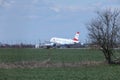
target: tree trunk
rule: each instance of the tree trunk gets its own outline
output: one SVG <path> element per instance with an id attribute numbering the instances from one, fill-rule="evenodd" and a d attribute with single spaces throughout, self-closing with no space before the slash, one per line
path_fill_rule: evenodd
<path id="1" fill-rule="evenodd" d="M 108 64 L 112 64 L 112 61 L 111 56 L 112 52 L 111 51 L 107 49 L 103 49 L 102 51 L 104 54 L 105 58 L 108 63 Z"/>
<path id="2" fill-rule="evenodd" d="M 111 55 L 112 54 L 108 51 L 107 55 L 108 53 L 108 63 L 111 64 L 112 64 Z"/>

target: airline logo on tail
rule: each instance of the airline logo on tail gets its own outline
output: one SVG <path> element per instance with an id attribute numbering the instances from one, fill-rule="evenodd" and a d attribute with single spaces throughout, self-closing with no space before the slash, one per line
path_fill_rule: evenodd
<path id="1" fill-rule="evenodd" d="M 74 38 L 72 39 L 75 41 L 79 41 L 79 38 L 80 32 L 77 32 Z"/>

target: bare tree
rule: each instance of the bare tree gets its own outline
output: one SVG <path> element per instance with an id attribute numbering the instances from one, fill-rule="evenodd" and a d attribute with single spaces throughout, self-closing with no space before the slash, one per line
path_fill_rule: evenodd
<path id="1" fill-rule="evenodd" d="M 106 60 L 109 64 L 114 63 L 116 62 L 112 60 L 112 57 L 114 53 L 113 54 L 113 50 L 117 44 L 120 40 L 120 11 L 118 9 L 114 10 L 113 10 L 108 9 L 100 12 L 98 11 L 97 13 L 98 17 L 94 19 L 88 24 L 87 28 L 89 32 L 88 35 L 89 33 L 89 38 L 91 39 L 92 43 L 94 43 L 98 45 L 98 47 L 99 45 L 101 49 L 104 54 Z"/>

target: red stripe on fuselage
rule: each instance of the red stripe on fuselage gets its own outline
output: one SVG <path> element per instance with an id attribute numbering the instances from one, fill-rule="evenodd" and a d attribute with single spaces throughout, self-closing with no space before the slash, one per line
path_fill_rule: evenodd
<path id="1" fill-rule="evenodd" d="M 75 38 L 72 40 L 77 41 L 79 40 Z"/>

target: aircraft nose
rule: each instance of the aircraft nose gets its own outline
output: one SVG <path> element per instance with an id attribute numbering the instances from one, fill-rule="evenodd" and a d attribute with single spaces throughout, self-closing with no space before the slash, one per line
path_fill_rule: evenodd
<path id="1" fill-rule="evenodd" d="M 53 42 L 55 40 L 52 38 L 51 37 L 50 42 Z"/>

